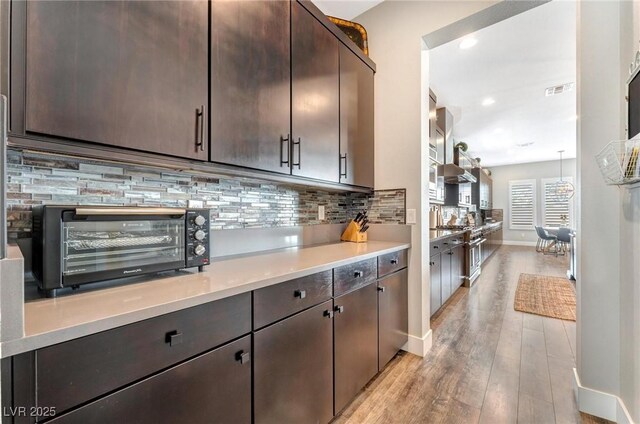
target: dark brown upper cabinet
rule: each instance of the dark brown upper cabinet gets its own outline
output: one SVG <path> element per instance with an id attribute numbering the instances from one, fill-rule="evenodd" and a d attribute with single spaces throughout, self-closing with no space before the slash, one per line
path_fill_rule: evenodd
<path id="1" fill-rule="evenodd" d="M 291 107 L 292 129 L 291 158 L 292 174 L 325 181 L 339 182 L 339 41 L 313 15 L 295 0 L 291 4 L 291 37 L 292 103 Z"/>
<path id="2" fill-rule="evenodd" d="M 340 43 L 340 182 L 347 184 L 373 188 L 374 184 L 374 72 L 345 46 Z"/>
<path id="3" fill-rule="evenodd" d="M 205 107 L 208 101 L 208 2 L 202 1 L 46 1 L 28 2 L 26 6 L 25 89 L 25 132 L 80 140 L 192 159 L 208 159 Z"/>
<path id="4" fill-rule="evenodd" d="M 211 17 L 211 161 L 282 173 L 290 174 L 289 160 L 290 107 L 290 32 L 288 23 L 290 19 L 290 4 L 286 1 L 213 1 Z"/>

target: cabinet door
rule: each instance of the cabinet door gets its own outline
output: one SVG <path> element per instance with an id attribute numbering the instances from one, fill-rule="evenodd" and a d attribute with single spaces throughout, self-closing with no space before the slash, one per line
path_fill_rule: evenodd
<path id="1" fill-rule="evenodd" d="M 290 33 L 288 23 L 290 19 L 290 4 L 284 1 L 249 1 L 237 0 L 225 1 L 216 0 L 211 3 L 211 161 L 289 174 L 290 90 Z"/>
<path id="2" fill-rule="evenodd" d="M 353 185 L 373 188 L 374 184 L 374 72 L 344 45 L 340 44 L 340 182 Z"/>
<path id="3" fill-rule="evenodd" d="M 493 182 L 490 176 L 488 179 L 487 188 L 488 186 L 488 207 L 489 209 L 493 209 Z"/>
<path id="4" fill-rule="evenodd" d="M 81 140 L 194 159 L 208 160 L 205 107 L 208 101 L 208 3 L 202 1 L 45 1 L 29 2 L 27 8 L 26 63 L 26 130 L 30 132 Z"/>
<path id="5" fill-rule="evenodd" d="M 430 89 L 429 96 L 429 140 L 430 146 L 433 146 L 433 148 L 436 148 L 436 156 L 434 159 L 439 162 L 442 162 L 442 158 L 438 156 L 438 151 L 436 145 L 436 125 L 437 107 L 436 105 L 437 101 L 432 91 Z"/>
<path id="6" fill-rule="evenodd" d="M 335 371 L 335 413 L 340 412 L 357 394 L 378 371 L 378 305 L 377 284 L 374 283 L 339 297 L 335 298 L 334 337 Z"/>
<path id="7" fill-rule="evenodd" d="M 430 257 L 430 312 L 432 316 L 438 311 L 442 304 L 441 283 L 441 254 L 437 254 Z"/>
<path id="8" fill-rule="evenodd" d="M 436 124 L 435 133 L 435 138 L 437 154 L 438 160 L 445 164 L 445 136 L 443 130 L 441 130 Z"/>
<path id="9" fill-rule="evenodd" d="M 451 252 L 451 294 L 455 293 L 456 290 L 463 284 L 464 280 L 464 246 L 458 246 L 453 248 Z"/>
<path id="10" fill-rule="evenodd" d="M 396 273 L 390 275 L 378 281 L 378 290 L 379 296 L 378 300 L 379 310 L 379 346 L 378 363 L 379 369 L 383 368 L 408 341 L 408 293 L 407 268 Z"/>
<path id="11" fill-rule="evenodd" d="M 255 423 L 328 423 L 333 415 L 333 321 L 329 315 L 333 315 L 333 301 L 328 301 L 256 332 L 254 336 L 254 405 Z"/>
<path id="12" fill-rule="evenodd" d="M 84 406 L 67 414 L 58 416 L 49 422 L 57 424 L 84 424 L 135 423 L 139 424 L 176 423 L 251 423 L 251 335 L 243 338 L 184 363 Z"/>
<path id="13" fill-rule="evenodd" d="M 451 249 L 447 251 L 442 253 L 441 268 L 441 289 L 442 305 L 450 298 L 451 294 L 451 282 L 452 256 Z"/>
<path id="14" fill-rule="evenodd" d="M 294 1 L 291 3 L 292 97 L 292 134 L 293 140 L 291 148 L 292 174 L 321 180 L 339 182 L 339 55 L 338 40 L 298 2 Z"/>

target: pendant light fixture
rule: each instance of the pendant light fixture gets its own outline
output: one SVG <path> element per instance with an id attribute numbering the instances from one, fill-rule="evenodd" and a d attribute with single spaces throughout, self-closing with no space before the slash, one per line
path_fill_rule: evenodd
<path id="1" fill-rule="evenodd" d="M 562 169 L 562 155 L 564 150 L 557 151 L 560 155 L 560 180 L 553 184 L 549 187 L 550 195 L 558 201 L 563 202 L 567 201 L 573 197 L 575 193 L 575 189 L 573 185 L 569 182 L 563 180 Z"/>

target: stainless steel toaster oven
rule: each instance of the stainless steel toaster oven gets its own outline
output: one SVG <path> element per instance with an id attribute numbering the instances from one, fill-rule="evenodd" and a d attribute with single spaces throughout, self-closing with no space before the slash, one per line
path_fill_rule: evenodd
<path id="1" fill-rule="evenodd" d="M 55 206 L 34 206 L 32 239 L 33 271 L 40 287 L 48 297 L 55 297 L 59 288 L 76 288 L 84 284 L 156 272 L 194 267 L 201 268 L 210 263 L 210 212 L 206 209 L 153 208 L 148 207 Z"/>

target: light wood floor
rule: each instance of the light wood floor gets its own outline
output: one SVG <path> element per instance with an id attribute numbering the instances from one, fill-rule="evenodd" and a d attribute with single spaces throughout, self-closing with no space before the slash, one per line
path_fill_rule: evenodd
<path id="1" fill-rule="evenodd" d="M 482 274 L 472 289 L 461 288 L 432 320 L 433 347 L 424 359 L 407 353 L 397 356 L 334 422 L 339 423 L 532 423 L 550 424 L 555 423 L 606 422 L 578 412 L 572 389 L 572 369 L 575 365 L 575 323 L 518 312 L 512 308 L 519 273 L 528 273 L 564 276 L 567 268 L 567 259 L 540 255 L 531 247 L 502 246 L 483 267 Z"/>

